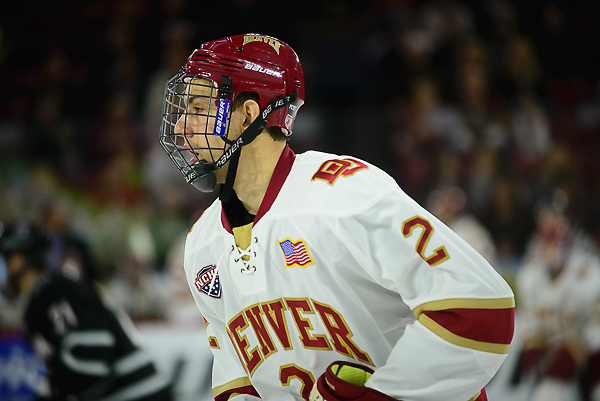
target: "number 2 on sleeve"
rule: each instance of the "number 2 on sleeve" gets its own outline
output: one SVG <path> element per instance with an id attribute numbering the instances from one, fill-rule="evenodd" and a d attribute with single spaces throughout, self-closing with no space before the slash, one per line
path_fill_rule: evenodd
<path id="1" fill-rule="evenodd" d="M 419 256 L 427 262 L 431 266 L 436 265 L 448 259 L 449 256 L 445 246 L 441 246 L 433 250 L 433 254 L 428 256 L 425 255 L 425 249 L 434 230 L 430 222 L 419 216 L 413 216 L 403 222 L 402 232 L 405 238 L 406 238 L 412 235 L 415 228 L 421 228 L 422 230 L 416 245 L 415 249 Z"/>

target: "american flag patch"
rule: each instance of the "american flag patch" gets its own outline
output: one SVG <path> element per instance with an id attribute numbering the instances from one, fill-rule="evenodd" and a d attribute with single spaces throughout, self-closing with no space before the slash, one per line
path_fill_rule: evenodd
<path id="1" fill-rule="evenodd" d="M 297 266 L 304 267 L 314 263 L 314 262 L 308 251 L 305 243 L 303 240 L 293 241 L 287 238 L 283 240 L 278 242 L 285 258 L 285 262 L 287 267 Z"/>

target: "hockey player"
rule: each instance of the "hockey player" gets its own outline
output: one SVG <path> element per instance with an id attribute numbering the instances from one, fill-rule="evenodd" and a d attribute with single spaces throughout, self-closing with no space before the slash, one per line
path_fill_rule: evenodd
<path id="1" fill-rule="evenodd" d="M 193 52 L 180 72 L 167 81 L 160 135 L 161 144 L 188 182 L 203 191 L 211 191 L 220 183 L 219 197 L 203 214 L 189 232 L 185 248 L 184 267 L 191 292 L 205 320 L 209 344 L 213 352 L 213 390 L 216 401 L 285 400 L 486 400 L 484 387 L 504 361 L 513 335 L 514 298 L 511 289 L 495 270 L 462 239 L 405 194 L 389 176 L 375 166 L 356 158 L 312 151 L 296 155 L 287 144 L 298 109 L 304 102 L 304 81 L 301 63 L 292 48 L 276 38 L 255 33 L 212 40 Z"/>
<path id="2" fill-rule="evenodd" d="M 45 363 L 49 373 L 50 395 L 42 394 L 39 399 L 57 401 L 69 400 L 88 401 L 115 400 L 130 401 L 167 401 L 172 399 L 170 382 L 156 368 L 150 357 L 135 341 L 132 324 L 126 317 L 104 303 L 90 282 L 74 275 L 75 270 L 66 268 L 53 273 L 47 268 L 49 237 L 37 226 L 25 222 L 4 227 L 0 223 L 0 267 L 4 266 L 6 282 L 2 289 L 5 297 L 23 297 L 28 301 L 23 320 L 26 338 L 31 344 L 39 358 Z"/>
<path id="3" fill-rule="evenodd" d="M 534 375 L 534 385 L 530 400 L 535 401 L 562 401 L 574 398 L 578 392 L 582 399 L 600 401 L 600 257 L 598 250 L 589 236 L 572 225 L 564 212 L 565 206 L 557 200 L 565 197 L 555 196 L 555 200 L 541 207 L 537 217 L 537 231 L 530 241 L 524 265 L 520 269 L 517 282 L 520 299 L 519 315 L 521 348 L 515 378 L 515 382 L 522 375 Z"/>

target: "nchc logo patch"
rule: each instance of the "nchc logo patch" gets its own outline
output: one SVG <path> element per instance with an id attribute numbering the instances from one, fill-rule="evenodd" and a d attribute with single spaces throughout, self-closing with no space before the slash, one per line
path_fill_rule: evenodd
<path id="1" fill-rule="evenodd" d="M 296 266 L 304 267 L 313 264 L 314 262 L 311 256 L 308 251 L 306 244 L 303 240 L 294 241 L 289 238 L 284 239 L 278 242 L 285 258 L 285 262 L 287 267 L 291 267 Z"/>
<path id="2" fill-rule="evenodd" d="M 214 298 L 220 298 L 222 294 L 222 290 L 221 286 L 218 272 L 215 265 L 210 265 L 202 268 L 198 273 L 195 282 L 195 287 L 201 292 L 206 294 Z"/>

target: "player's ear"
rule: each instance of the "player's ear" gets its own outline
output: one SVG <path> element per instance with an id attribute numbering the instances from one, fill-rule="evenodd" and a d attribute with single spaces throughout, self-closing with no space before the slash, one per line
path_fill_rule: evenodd
<path id="1" fill-rule="evenodd" d="M 249 99 L 244 102 L 242 109 L 244 114 L 243 127 L 244 129 L 248 127 L 260 114 L 260 107 L 256 101 Z"/>

